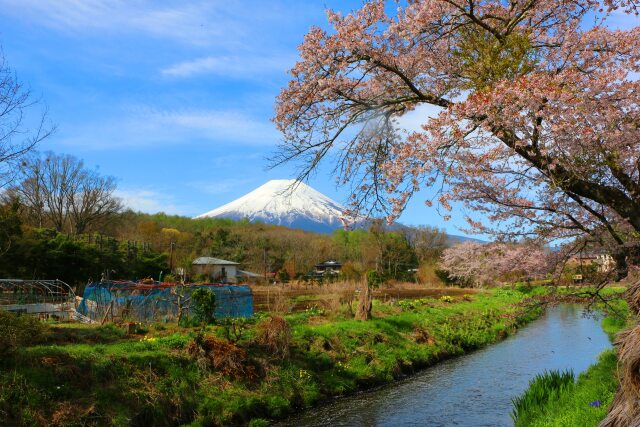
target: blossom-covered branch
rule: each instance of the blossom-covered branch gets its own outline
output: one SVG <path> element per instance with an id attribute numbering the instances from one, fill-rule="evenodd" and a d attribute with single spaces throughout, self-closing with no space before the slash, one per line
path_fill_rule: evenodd
<path id="1" fill-rule="evenodd" d="M 300 48 L 301 59 L 291 71 L 292 79 L 277 99 L 275 122 L 285 138 L 274 162 L 299 160 L 301 178 L 305 178 L 323 158 L 334 157 L 341 183 L 352 183 L 354 209 L 381 210 L 392 222 L 416 191 L 429 186 L 441 209 L 447 210 L 455 200 L 485 214 L 486 222 L 468 220 L 474 230 L 512 238 L 536 235 L 551 239 L 564 239 L 581 235 L 603 236 L 618 245 L 620 253 L 628 255 L 629 229 L 640 232 L 640 83 L 634 74 L 640 72 L 640 28 L 613 31 L 605 27 L 610 12 L 637 13 L 637 1 L 549 0 L 502 1 L 494 0 L 463 0 L 409 1 L 390 13 L 383 0 L 366 2 L 363 7 L 346 15 L 330 11 L 328 15 L 334 30 L 311 29 Z M 398 119 L 423 104 L 439 108 L 436 117 L 425 117 L 420 131 L 401 131 Z M 584 20 L 595 15 L 601 20 L 587 28 Z"/>

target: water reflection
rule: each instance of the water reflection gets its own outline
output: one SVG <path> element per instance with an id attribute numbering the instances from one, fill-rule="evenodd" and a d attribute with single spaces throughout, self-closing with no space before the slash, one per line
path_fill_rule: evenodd
<path id="1" fill-rule="evenodd" d="M 511 399 L 524 391 L 533 376 L 545 370 L 556 369 L 572 369 L 577 374 L 583 371 L 596 360 L 598 354 L 611 346 L 608 338 L 601 328 L 599 318 L 583 316 L 581 307 L 573 305 L 563 305 L 548 310 L 544 316 L 523 329 L 517 334 L 499 343 L 465 356 L 443 362 L 403 381 L 377 390 L 337 400 L 329 404 L 278 424 L 279 427 L 292 426 L 364 426 L 508 426 L 512 424 L 509 414 L 511 410 Z"/>

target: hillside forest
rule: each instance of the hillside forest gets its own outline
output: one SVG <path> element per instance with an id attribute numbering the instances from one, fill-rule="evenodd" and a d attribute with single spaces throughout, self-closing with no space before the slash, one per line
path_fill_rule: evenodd
<path id="1" fill-rule="evenodd" d="M 217 218 L 196 219 L 162 213 L 148 214 L 126 209 L 116 195 L 116 178 L 101 175 L 94 169 L 89 169 L 76 157 L 48 152 L 31 154 L 16 170 L 14 180 L 2 193 L 0 199 L 0 277 L 30 279 L 60 279 L 75 286 L 101 279 L 138 280 L 148 278 L 169 281 L 177 279 L 176 272 L 182 272 L 181 279 L 196 281 L 204 278 L 189 277 L 190 267 L 196 257 L 209 256 L 239 263 L 241 269 L 258 274 L 262 280 L 281 282 L 293 280 L 310 282 L 315 264 L 334 259 L 342 264 L 340 276 L 331 279 L 358 281 L 366 277 L 369 282 L 382 283 L 388 281 L 415 282 L 434 286 L 454 283 L 461 286 L 479 287 L 505 281 L 541 278 L 555 270 L 558 263 L 553 253 L 540 242 L 528 241 L 483 243 L 475 241 L 460 242 L 440 229 L 429 226 L 412 227 L 397 225 L 389 228 L 383 220 L 372 219 L 359 229 L 339 229 L 330 234 L 323 234 L 269 224 Z"/>

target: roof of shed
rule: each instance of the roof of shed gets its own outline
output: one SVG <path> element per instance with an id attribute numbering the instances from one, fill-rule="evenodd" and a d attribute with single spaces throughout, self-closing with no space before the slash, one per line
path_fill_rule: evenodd
<path id="1" fill-rule="evenodd" d="M 260 274 L 255 273 L 247 271 L 241 270 L 237 270 L 237 275 L 243 277 L 249 277 L 258 278 L 263 276 Z"/>
<path id="2" fill-rule="evenodd" d="M 194 265 L 241 265 L 238 263 L 234 262 L 212 257 L 200 257 L 195 259 L 192 263 Z"/>

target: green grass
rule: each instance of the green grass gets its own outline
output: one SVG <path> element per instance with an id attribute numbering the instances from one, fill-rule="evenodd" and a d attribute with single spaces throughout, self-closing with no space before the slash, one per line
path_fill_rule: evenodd
<path id="1" fill-rule="evenodd" d="M 528 389 L 524 393 L 513 400 L 513 407 L 512 418 L 517 426 L 527 425 L 530 423 L 529 416 L 536 413 L 538 408 L 546 406 L 552 401 L 557 399 L 560 395 L 571 392 L 574 385 L 575 376 L 572 370 L 560 372 L 556 370 L 552 370 L 535 376 L 530 382 Z"/>
<path id="2" fill-rule="evenodd" d="M 514 412 L 517 416 L 516 427 L 557 427 L 564 426 L 568 427 L 579 426 L 584 427 L 597 426 L 604 418 L 618 388 L 617 369 L 617 357 L 614 349 L 609 349 L 600 354 L 597 362 L 579 376 L 575 384 L 554 388 L 545 386 L 534 379 L 525 394 L 514 400 Z M 621 299 L 610 302 L 613 309 L 609 315 L 602 320 L 602 327 L 612 340 L 616 333 L 628 327 L 628 309 L 625 301 Z M 531 399 L 530 396 L 545 396 L 545 391 L 549 398 Z M 607 291 L 610 295 L 620 290 L 614 289 Z M 621 313 L 623 317 L 613 315 L 613 312 Z M 599 306 L 603 311 L 608 309 L 603 306 Z M 526 404 L 518 405 L 521 401 L 526 401 Z"/>
<path id="3" fill-rule="evenodd" d="M 255 343 L 255 322 L 248 322 L 247 329 L 238 343 L 247 352 L 249 361 L 259 370 L 259 380 L 230 379 L 213 370 L 201 369 L 185 349 L 195 335 L 195 330 L 170 325 L 148 328 L 147 336 L 126 337 L 116 327 L 56 326 L 48 343 L 21 348 L 16 362 L 0 361 L 0 415 L 12 425 L 83 425 L 95 423 L 102 425 L 171 425 L 186 424 L 194 426 L 243 425 L 259 426 L 330 397 L 354 392 L 361 389 L 388 382 L 445 358 L 461 354 L 494 342 L 517 330 L 519 326 L 537 317 L 540 310 L 524 311 L 514 305 L 540 290 L 498 289 L 453 302 L 426 299 L 412 305 L 374 303 L 374 320 L 361 322 L 314 310 L 286 316 L 292 331 L 291 357 L 284 360 L 278 359 Z M 225 334 L 223 326 L 210 326 L 207 331 L 221 337 Z"/>
<path id="4" fill-rule="evenodd" d="M 618 383 L 616 376 L 617 358 L 614 350 L 607 350 L 599 355 L 599 361 L 579 376 L 576 384 L 565 389 L 551 400 L 536 408 L 531 410 L 529 414 L 517 422 L 515 426 L 552 427 L 597 426 L 606 415 L 608 406 L 612 401 L 616 391 Z M 598 401 L 600 406 L 595 406 Z"/>

